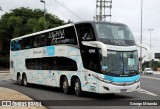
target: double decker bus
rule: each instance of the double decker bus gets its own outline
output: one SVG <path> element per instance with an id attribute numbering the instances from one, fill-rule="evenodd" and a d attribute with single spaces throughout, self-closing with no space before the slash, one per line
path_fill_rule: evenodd
<path id="1" fill-rule="evenodd" d="M 134 38 L 129 28 L 124 24 L 119 23 L 103 22 L 85 21 L 87 22 L 81 22 L 70 24 L 38 32 L 20 37 L 11 40 L 10 47 L 10 67 L 11 79 L 18 82 L 18 84 L 26 86 L 30 83 L 35 84 L 58 87 L 62 88 L 64 93 L 68 94 L 72 89 L 77 96 L 81 96 L 83 91 L 87 92 L 100 93 L 106 94 L 107 93 L 114 93 L 129 92 L 138 91 L 140 88 L 140 78 L 138 62 L 138 46 L 145 48 L 149 51 L 148 47 L 143 45 L 136 45 Z"/>

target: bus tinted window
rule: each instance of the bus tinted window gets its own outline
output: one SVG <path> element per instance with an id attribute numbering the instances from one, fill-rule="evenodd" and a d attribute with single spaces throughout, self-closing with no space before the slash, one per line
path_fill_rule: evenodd
<path id="1" fill-rule="evenodd" d="M 34 38 L 30 37 L 33 39 L 30 39 L 34 41 L 33 46 L 33 48 L 41 47 L 45 46 L 49 46 L 51 44 L 47 44 L 48 39 L 49 35 L 49 33 L 45 33 L 43 34 L 38 35 L 32 37 Z"/>
<path id="2" fill-rule="evenodd" d="M 76 28 L 78 36 L 80 41 L 94 41 L 95 39 L 95 37 L 92 26 L 89 24 L 79 24 L 81 25 L 76 25 Z"/>
<path id="3" fill-rule="evenodd" d="M 26 59 L 25 64 L 26 62 L 26 68 L 32 70 L 53 70 L 68 71 L 77 71 L 78 68 L 77 67 L 76 61 L 73 60 L 65 57 L 46 57 L 44 58 L 40 58 Z"/>
<path id="4" fill-rule="evenodd" d="M 103 42 L 103 43 L 117 46 L 131 46 L 135 45 L 135 41 L 133 36 L 130 30 L 126 25 L 120 24 L 104 23 L 95 23 L 95 25 L 97 33 L 97 40 Z"/>
<path id="5" fill-rule="evenodd" d="M 45 33 L 37 35 L 24 38 L 21 39 L 21 41 L 17 40 L 11 42 L 11 50 L 13 51 L 26 49 L 35 48 L 46 46 L 49 46 L 57 44 L 72 44 L 77 45 L 77 39 L 74 27 L 73 26 L 69 27 L 60 29 Z"/>
<path id="6" fill-rule="evenodd" d="M 22 41 L 22 50 L 25 49 L 29 49 L 33 47 L 33 39 L 32 41 L 31 37 L 27 37 L 29 38 L 23 38 Z"/>
<path id="7" fill-rule="evenodd" d="M 72 44 L 77 45 L 77 40 L 74 27 L 73 26 L 71 27 L 64 28 L 50 32 L 49 35 L 48 40 L 51 40 L 48 42 L 51 42 L 51 45 L 58 44 Z"/>
<path id="8" fill-rule="evenodd" d="M 12 51 L 21 50 L 21 40 L 16 40 L 14 41 L 15 40 L 11 41 L 10 48 Z"/>

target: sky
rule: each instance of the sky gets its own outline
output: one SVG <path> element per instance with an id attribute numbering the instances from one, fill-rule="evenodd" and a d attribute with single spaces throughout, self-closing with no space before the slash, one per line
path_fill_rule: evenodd
<path id="1" fill-rule="evenodd" d="M 46 2 L 46 6 L 47 12 L 51 13 L 57 16 L 61 19 L 65 21 L 68 21 L 69 19 L 74 22 L 81 21 L 81 19 L 88 20 L 93 20 L 93 16 L 95 15 L 96 11 L 96 0 L 45 0 Z M 116 22 L 123 23 L 129 26 L 133 34 L 137 44 L 141 43 L 140 42 L 140 36 L 141 6 L 141 0 L 112 0 L 112 19 L 111 17 L 112 22 Z M 154 53 L 160 53 L 160 4 L 160 0 L 143 0 L 143 44 L 150 46 L 150 33 L 148 29 L 154 29 L 151 33 L 151 42 L 152 58 L 154 58 Z M 43 9 L 44 4 L 39 1 L 41 0 L 1 0 L 0 5 L 0 6 L 3 10 L 4 11 L 0 11 L 0 16 L 4 14 L 10 10 L 13 9 L 20 7 L 28 7 L 34 9 L 36 8 Z M 63 7 L 56 2 L 56 1 L 60 2 L 60 3 L 75 14 L 77 15 L 72 14 Z M 147 54 L 146 53 L 143 49 L 143 55 Z"/>

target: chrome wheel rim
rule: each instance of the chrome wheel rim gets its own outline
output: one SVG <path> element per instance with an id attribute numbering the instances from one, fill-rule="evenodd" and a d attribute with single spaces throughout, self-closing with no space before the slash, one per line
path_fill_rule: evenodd
<path id="1" fill-rule="evenodd" d="M 65 80 L 63 83 L 63 88 L 65 92 L 68 88 L 68 84 Z"/>
<path id="2" fill-rule="evenodd" d="M 75 92 L 77 93 L 78 92 L 80 88 L 79 83 L 76 82 L 75 85 Z"/>
<path id="3" fill-rule="evenodd" d="M 27 85 L 27 80 L 25 76 L 24 81 L 24 85 Z"/>

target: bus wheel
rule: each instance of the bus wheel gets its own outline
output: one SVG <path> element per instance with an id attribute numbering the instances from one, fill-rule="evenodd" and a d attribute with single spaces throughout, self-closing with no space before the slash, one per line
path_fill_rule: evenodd
<path id="1" fill-rule="evenodd" d="M 65 77 L 63 80 L 62 89 L 63 87 L 63 92 L 66 94 L 70 93 L 69 92 L 69 87 L 67 78 Z"/>
<path id="2" fill-rule="evenodd" d="M 20 73 L 17 77 L 17 79 L 18 85 L 22 86 L 21 74 L 20 76 Z"/>
<path id="3" fill-rule="evenodd" d="M 26 88 L 28 86 L 27 77 L 26 75 L 23 75 L 23 80 L 22 78 L 23 84 Z"/>
<path id="4" fill-rule="evenodd" d="M 77 78 L 76 78 L 74 86 L 75 92 L 75 93 L 77 96 L 81 96 L 82 95 L 81 84 L 79 79 Z"/>

